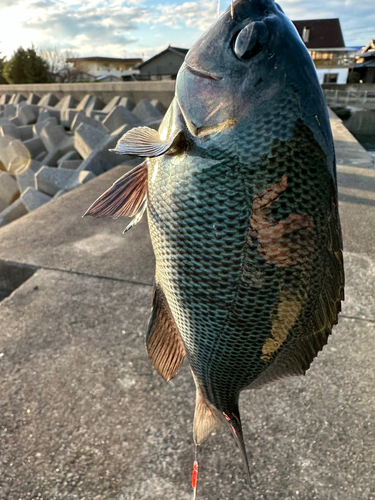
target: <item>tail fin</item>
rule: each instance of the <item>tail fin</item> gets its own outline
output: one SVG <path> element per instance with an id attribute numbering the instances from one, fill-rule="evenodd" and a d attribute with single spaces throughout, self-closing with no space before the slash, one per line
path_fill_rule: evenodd
<path id="1" fill-rule="evenodd" d="M 252 489 L 252 484 L 250 468 L 243 436 L 242 426 L 239 411 L 238 406 L 234 410 L 226 412 L 222 412 L 224 417 L 231 429 L 231 431 L 240 449 L 241 455 L 244 463 L 248 478 L 249 486 Z"/>
<path id="2" fill-rule="evenodd" d="M 252 489 L 252 484 L 250 468 L 243 436 L 242 426 L 239 413 L 238 404 L 235 405 L 232 410 L 224 411 L 218 409 L 206 400 L 199 387 L 196 377 L 192 371 L 193 376 L 196 386 L 196 405 L 194 419 L 194 426 L 193 433 L 196 446 L 200 445 L 216 428 L 220 426 L 225 418 L 240 449 L 241 455 L 244 463 L 248 478 L 249 487 Z"/>

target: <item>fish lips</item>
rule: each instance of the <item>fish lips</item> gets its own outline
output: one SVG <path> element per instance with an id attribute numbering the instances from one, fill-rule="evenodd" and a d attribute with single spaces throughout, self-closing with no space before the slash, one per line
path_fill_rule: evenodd
<path id="1" fill-rule="evenodd" d="M 194 75 L 199 77 L 202 78 L 215 81 L 219 81 L 223 79 L 223 77 L 214 74 L 207 71 L 195 69 L 195 68 L 191 66 L 185 61 L 184 63 L 186 67 L 186 70 L 193 74 Z"/>

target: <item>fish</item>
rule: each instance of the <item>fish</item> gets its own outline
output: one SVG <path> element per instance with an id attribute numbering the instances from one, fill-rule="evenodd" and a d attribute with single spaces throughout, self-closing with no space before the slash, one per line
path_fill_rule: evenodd
<path id="1" fill-rule="evenodd" d="M 98 217 L 134 217 L 127 230 L 137 223 L 146 210 L 156 263 L 153 309 L 146 336 L 147 352 L 156 371 L 167 381 L 176 376 L 186 356 L 197 388 L 193 429 L 194 441 L 198 447 L 222 422 L 228 426 L 240 448 L 246 470 L 250 474 L 239 407 L 239 396 L 243 390 L 256 388 L 285 377 L 305 374 L 314 359 L 327 342 L 344 301 L 344 274 L 341 232 L 338 207 L 335 153 L 326 105 L 311 57 L 292 23 L 274 0 L 236 0 L 190 49 L 177 76 L 175 96 L 158 130 L 142 127 L 129 130 L 118 142 L 114 153 L 144 157 L 144 161 L 120 179 L 92 204 L 86 214 Z"/>

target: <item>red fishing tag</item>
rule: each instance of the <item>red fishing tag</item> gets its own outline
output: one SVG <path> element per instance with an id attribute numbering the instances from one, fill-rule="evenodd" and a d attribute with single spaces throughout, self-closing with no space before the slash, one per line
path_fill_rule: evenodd
<path id="1" fill-rule="evenodd" d="M 197 484 L 198 468 L 198 462 L 196 461 L 195 460 L 193 465 L 192 480 L 192 488 L 195 489 Z"/>

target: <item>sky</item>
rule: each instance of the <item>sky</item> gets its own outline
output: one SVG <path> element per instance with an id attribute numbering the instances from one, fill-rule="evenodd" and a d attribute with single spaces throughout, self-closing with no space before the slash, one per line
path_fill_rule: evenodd
<path id="1" fill-rule="evenodd" d="M 165 49 L 168 45 L 189 48 L 212 23 L 217 18 L 217 0 L 26 0 L 0 0 L 0 52 L 9 58 L 19 46 L 27 48 L 33 45 L 36 49 L 69 51 L 72 56 L 140 57 L 146 59 Z M 347 46 L 365 46 L 371 38 L 375 38 L 375 0 L 280 0 L 279 2 L 285 12 L 292 20 L 339 17 Z M 222 11 L 228 7 L 230 0 L 221 0 Z"/>

